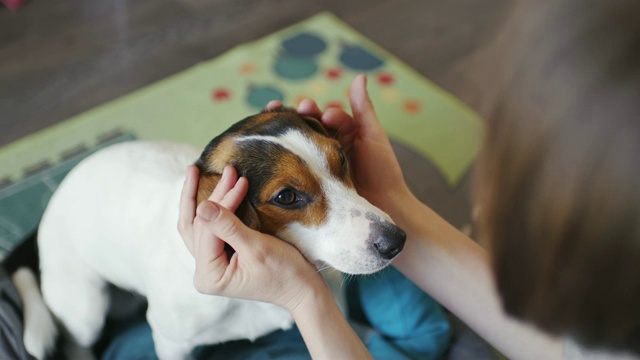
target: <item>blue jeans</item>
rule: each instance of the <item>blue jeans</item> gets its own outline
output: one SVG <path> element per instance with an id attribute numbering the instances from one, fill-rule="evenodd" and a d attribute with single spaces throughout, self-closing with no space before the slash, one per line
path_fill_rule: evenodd
<path id="1" fill-rule="evenodd" d="M 348 307 L 347 311 L 349 320 L 363 324 L 372 329 L 364 340 L 375 359 L 437 359 L 442 357 L 448 348 L 451 338 L 451 328 L 446 315 L 441 307 L 428 295 L 423 292 L 394 268 L 388 268 L 378 273 L 367 276 L 351 277 L 345 281 Z M 247 340 L 235 341 L 197 348 L 193 353 L 195 359 L 246 359 L 255 360 L 284 359 L 288 360 L 311 359 L 298 329 L 295 327 L 286 331 L 276 331 L 251 342 Z M 122 329 L 118 330 L 102 355 L 102 359 L 118 359 L 145 360 L 156 359 L 150 327 L 143 318 Z"/>

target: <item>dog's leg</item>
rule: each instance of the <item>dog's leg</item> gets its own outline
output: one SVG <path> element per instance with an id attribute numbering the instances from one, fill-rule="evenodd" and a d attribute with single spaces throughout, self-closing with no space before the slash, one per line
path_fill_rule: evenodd
<path id="1" fill-rule="evenodd" d="M 178 342 L 170 340 L 163 336 L 160 332 L 151 330 L 152 332 L 155 348 L 157 354 L 159 359 L 166 360 L 187 360 L 192 359 L 191 353 L 192 347 L 191 343 Z"/>
<path id="2" fill-rule="evenodd" d="M 87 267 L 76 261 L 66 259 L 66 263 L 61 263 L 55 268 L 49 268 L 42 272 L 42 290 L 44 298 L 51 311 L 61 322 L 79 346 L 87 348 L 93 345 L 102 330 L 109 305 L 109 297 L 105 282 Z"/>
<path id="3" fill-rule="evenodd" d="M 154 299 L 150 296 L 146 317 L 151 328 L 156 352 L 160 360 L 176 360 L 191 359 L 191 352 L 193 348 L 192 342 L 183 339 L 167 336 L 167 329 L 170 334 L 173 330 L 175 335 L 179 334 L 184 335 L 180 328 L 182 324 L 178 323 L 172 324 L 175 319 L 173 309 L 163 301 L 167 299 Z"/>

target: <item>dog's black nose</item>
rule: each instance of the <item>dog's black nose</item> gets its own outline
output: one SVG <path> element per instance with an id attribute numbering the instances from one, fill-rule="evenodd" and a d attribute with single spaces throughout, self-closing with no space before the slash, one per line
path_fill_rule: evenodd
<path id="1" fill-rule="evenodd" d="M 400 253 L 403 248 L 406 238 L 406 233 L 401 229 L 393 224 L 377 222 L 372 225 L 371 239 L 374 247 L 381 257 L 388 260 L 393 258 Z"/>

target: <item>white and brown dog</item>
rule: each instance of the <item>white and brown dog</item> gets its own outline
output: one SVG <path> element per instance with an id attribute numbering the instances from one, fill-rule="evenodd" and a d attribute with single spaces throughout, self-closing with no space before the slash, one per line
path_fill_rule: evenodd
<path id="1" fill-rule="evenodd" d="M 147 317 L 151 327 L 158 357 L 165 359 L 187 358 L 195 346 L 239 339 L 252 339 L 292 325 L 292 319 L 285 309 L 270 304 L 200 294 L 193 287 L 195 263 L 177 231 L 178 205 L 186 167 L 195 159 L 200 171 L 198 202 L 207 198 L 217 183 L 225 166 L 231 164 L 250 181 L 248 194 L 237 214 L 249 225 L 291 243 L 310 261 L 320 266 L 328 265 L 350 274 L 373 273 L 385 267 L 402 249 L 406 236 L 385 213 L 358 195 L 351 180 L 349 166 L 341 146 L 316 119 L 301 116 L 291 110 L 280 108 L 246 118 L 212 140 L 198 159 L 200 151 L 190 146 L 167 143 L 133 142 L 112 146 L 88 157 L 69 173 L 51 199 L 40 225 L 38 242 L 40 258 L 42 292 L 46 305 L 77 343 L 86 347 L 92 345 L 102 331 L 109 302 L 107 282 L 147 297 Z M 18 285 L 25 298 L 26 315 L 25 343 L 29 351 L 40 358 L 44 355 L 53 335 L 51 326 L 39 326 L 33 318 L 39 294 L 24 283 Z"/>

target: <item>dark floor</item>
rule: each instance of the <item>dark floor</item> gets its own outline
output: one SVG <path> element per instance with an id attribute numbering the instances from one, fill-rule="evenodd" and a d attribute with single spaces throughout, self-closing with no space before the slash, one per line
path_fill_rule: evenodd
<path id="1" fill-rule="evenodd" d="M 487 45 L 494 37 L 504 16 L 510 0 L 358 0 L 354 1 L 272 0 L 134 0 L 68 0 L 62 1 L 32 0 L 24 7 L 13 13 L 0 6 L 0 146 L 23 136 L 189 67 L 197 62 L 218 56 L 235 45 L 261 37 L 322 11 L 330 11 L 429 78 L 473 105 L 482 89 L 474 84 L 473 54 Z"/>

